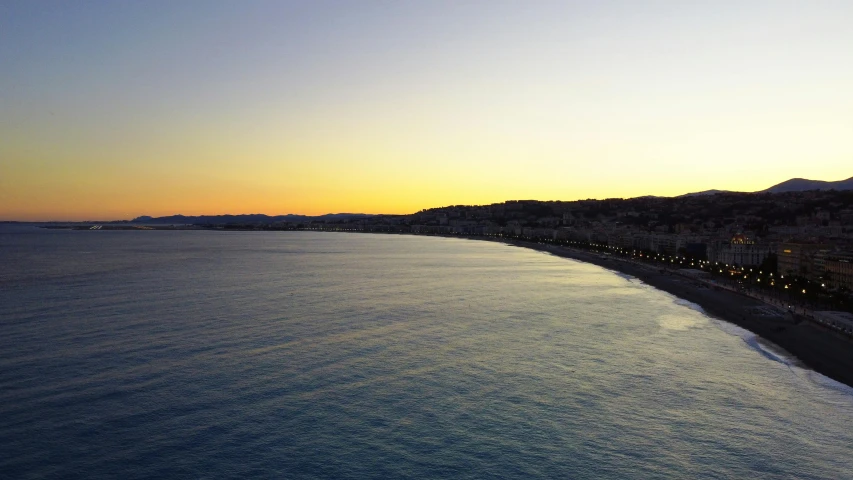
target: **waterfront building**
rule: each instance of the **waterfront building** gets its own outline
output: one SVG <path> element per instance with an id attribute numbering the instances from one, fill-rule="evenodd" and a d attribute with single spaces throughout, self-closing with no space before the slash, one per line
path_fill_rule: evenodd
<path id="1" fill-rule="evenodd" d="M 708 257 L 710 261 L 731 265 L 752 266 L 759 266 L 772 252 L 772 247 L 769 245 L 756 243 L 753 239 L 741 233 L 737 233 L 727 242 L 715 242 L 708 246 Z"/>
<path id="2" fill-rule="evenodd" d="M 778 245 L 777 252 L 778 264 L 777 269 L 781 274 L 796 275 L 808 278 L 813 276 L 815 271 L 814 260 L 814 256 L 822 250 L 829 250 L 831 245 L 815 243 L 803 243 L 785 242 Z"/>
<path id="3" fill-rule="evenodd" d="M 829 286 L 838 288 L 842 287 L 853 292 L 853 253 L 845 253 L 835 252 L 827 255 L 824 261 L 824 272 L 823 276 L 826 282 Z"/>

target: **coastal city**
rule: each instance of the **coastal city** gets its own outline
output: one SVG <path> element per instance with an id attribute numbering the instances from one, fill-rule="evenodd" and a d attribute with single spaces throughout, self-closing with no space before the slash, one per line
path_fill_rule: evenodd
<path id="1" fill-rule="evenodd" d="M 849 294 L 853 289 L 853 191 L 814 191 L 780 193 L 722 193 L 676 197 L 646 197 L 626 199 L 584 200 L 567 202 L 553 201 L 517 200 L 482 206 L 453 206 L 423 210 L 411 215 L 381 215 L 364 218 L 344 218 L 294 223 L 208 225 L 221 228 L 292 229 L 331 230 L 481 237 L 494 237 L 550 243 L 635 259 L 725 278 L 743 289 L 777 292 L 790 303 L 829 309 L 851 310 Z M 853 323 L 843 319 L 837 323 L 841 330 L 853 332 Z"/>
<path id="2" fill-rule="evenodd" d="M 496 240 L 553 246 L 594 253 L 605 259 L 619 259 L 673 271 L 698 281 L 709 281 L 801 313 L 845 335 L 853 335 L 853 191 L 835 189 L 756 193 L 704 192 L 676 197 L 647 197 L 568 201 L 513 200 L 487 205 L 457 205 L 427 209 L 406 215 L 332 214 L 314 217 L 295 215 L 240 215 L 144 217 L 101 225 L 79 224 L 70 228 L 96 229 L 194 229 L 268 231 L 293 230 L 334 231 L 445 236 Z M 827 312 L 846 312 L 839 315 Z"/>
<path id="3" fill-rule="evenodd" d="M 782 192 L 704 192 L 676 197 L 648 197 L 566 201 L 513 200 L 487 205 L 457 205 L 426 209 L 408 215 L 330 214 L 320 216 L 288 215 L 272 216 L 257 214 L 197 216 L 140 217 L 130 220 L 93 224 L 89 222 L 42 225 L 47 228 L 105 231 L 116 230 L 200 230 L 230 232 L 268 232 L 281 231 L 336 232 L 424 236 L 497 242 L 540 251 L 603 267 L 692 303 L 695 308 L 760 336 L 826 376 L 853 385 L 853 358 L 850 347 L 853 332 L 853 189 L 813 189 Z"/>
<path id="4" fill-rule="evenodd" d="M 1 1 L 0 6 L 0 452 L 0 479 L 88 478 L 487 479 L 853 479 L 853 61 L 853 0 L 805 1 L 400 1 L 209 0 L 195 1 Z"/>

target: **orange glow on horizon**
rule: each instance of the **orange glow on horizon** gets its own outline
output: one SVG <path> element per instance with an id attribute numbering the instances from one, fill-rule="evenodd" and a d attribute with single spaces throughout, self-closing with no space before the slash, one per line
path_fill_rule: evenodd
<path id="1" fill-rule="evenodd" d="M 635 3 L 557 2 L 522 6 L 512 2 L 404 2 L 368 8 L 356 3 L 321 4 L 210 2 L 202 16 L 184 2 L 117 4 L 108 10 L 86 2 L 50 7 L 22 1 L 11 8 L 21 15 L 0 16 L 0 58 L 10 60 L 0 83 L 0 220 L 110 220 L 149 216 L 246 213 L 319 215 L 338 212 L 404 214 L 452 204 L 487 204 L 516 199 L 556 200 L 675 195 L 712 189 L 754 192 L 795 177 L 834 181 L 850 178 L 853 153 L 853 68 L 849 58 L 853 4 L 794 2 L 774 9 L 751 2 L 729 10 L 710 4 L 672 2 L 664 16 Z M 69 18 L 90 18 L 85 29 Z M 123 19 L 123 28 L 115 28 L 110 14 Z M 161 23 L 162 19 L 185 18 L 181 24 Z M 340 24 L 355 14 L 362 21 Z"/>

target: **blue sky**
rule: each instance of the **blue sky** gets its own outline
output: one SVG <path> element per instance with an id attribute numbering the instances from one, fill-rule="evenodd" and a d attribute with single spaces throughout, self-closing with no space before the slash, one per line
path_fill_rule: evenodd
<path id="1" fill-rule="evenodd" d="M 681 193 L 712 188 L 757 190 L 794 176 L 830 180 L 850 177 L 853 157 L 853 28 L 853 3 L 823 1 L 611 2 L 299 2 L 273 1 L 5 2 L 0 5 L 0 218 L 69 218 L 167 213 L 210 213 L 260 211 L 267 213 L 350 211 L 401 213 L 444 204 L 485 203 L 516 198 L 563 199 Z"/>

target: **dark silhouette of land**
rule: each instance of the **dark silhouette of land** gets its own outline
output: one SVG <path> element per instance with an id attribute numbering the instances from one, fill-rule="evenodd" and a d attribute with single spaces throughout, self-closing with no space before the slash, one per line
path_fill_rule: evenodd
<path id="1" fill-rule="evenodd" d="M 836 181 L 824 181 L 799 178 L 790 179 L 765 189 L 751 193 L 775 193 L 798 192 L 816 190 L 821 191 L 834 190 L 838 191 L 853 190 L 853 177 L 844 180 Z M 720 193 L 748 193 L 750 192 L 738 192 L 723 190 L 713 189 L 704 191 L 688 193 L 680 196 L 685 197 L 708 195 L 712 195 Z"/>

